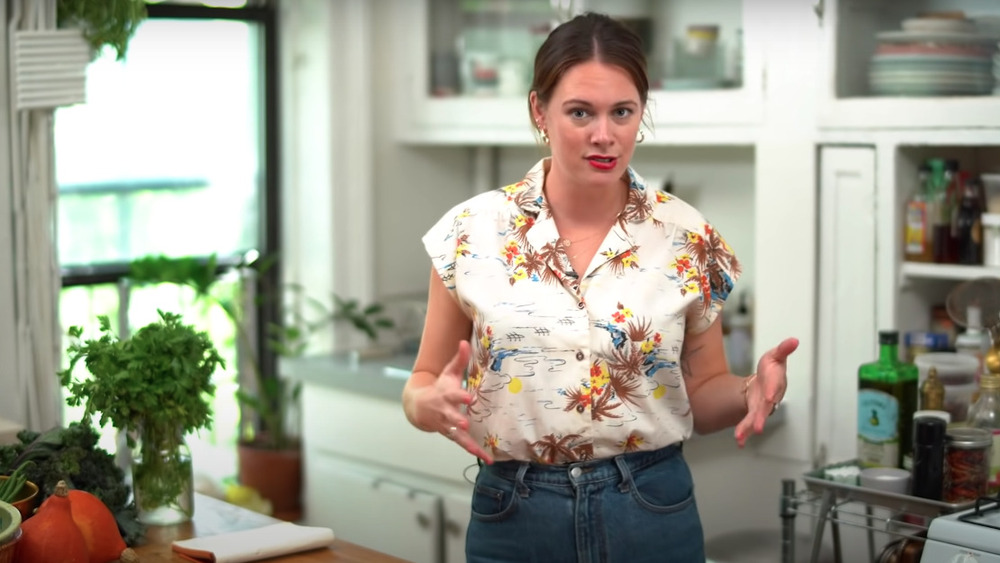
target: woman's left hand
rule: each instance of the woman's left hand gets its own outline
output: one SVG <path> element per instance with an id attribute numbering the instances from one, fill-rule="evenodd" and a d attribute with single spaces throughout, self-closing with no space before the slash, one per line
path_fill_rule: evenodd
<path id="1" fill-rule="evenodd" d="M 751 432 L 758 435 L 762 432 L 767 419 L 783 398 L 786 388 L 787 357 L 797 349 L 799 342 L 797 338 L 787 338 L 776 347 L 763 354 L 758 363 L 755 379 L 749 382 L 746 392 L 747 415 L 736 425 L 735 436 L 739 447 L 743 447 Z"/>

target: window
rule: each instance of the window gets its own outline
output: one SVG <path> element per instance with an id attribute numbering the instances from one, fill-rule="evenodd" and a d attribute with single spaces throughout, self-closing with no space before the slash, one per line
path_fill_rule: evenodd
<path id="1" fill-rule="evenodd" d="M 278 248 L 275 91 L 274 14 L 270 8 L 226 8 L 173 4 L 151 4 L 149 15 L 130 42 L 126 61 L 116 61 L 112 50 L 102 53 L 87 69 L 87 103 L 57 110 L 55 121 L 56 174 L 59 191 L 57 238 L 64 275 L 60 304 L 61 326 L 83 325 L 85 337 L 97 335 L 97 315 L 109 315 L 120 336 L 155 319 L 157 307 L 184 315 L 185 321 L 207 331 L 227 363 L 227 370 L 217 373 L 213 429 L 191 438 L 196 470 L 218 478 L 234 475 L 239 411 L 235 399 L 237 362 L 234 329 L 222 312 L 204 309 L 183 288 L 163 286 L 132 289 L 121 281 L 131 260 L 147 255 L 237 257 L 249 251 L 269 252 Z M 260 327 L 277 316 L 265 309 L 257 314 Z M 64 421 L 79 420 L 80 411 L 66 407 Z M 101 444 L 113 451 L 114 437 L 109 431 Z M 276 267 L 266 275 L 279 276 Z"/>

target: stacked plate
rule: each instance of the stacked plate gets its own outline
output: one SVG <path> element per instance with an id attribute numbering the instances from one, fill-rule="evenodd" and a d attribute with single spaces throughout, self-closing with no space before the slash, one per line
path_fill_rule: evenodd
<path id="1" fill-rule="evenodd" d="M 927 17 L 909 19 L 902 22 L 902 30 L 877 33 L 878 46 L 868 69 L 872 94 L 890 96 L 957 96 L 988 95 L 993 93 L 995 72 L 1000 66 L 1000 60 L 996 54 L 997 38 L 977 32 L 976 26 L 971 20 Z"/>

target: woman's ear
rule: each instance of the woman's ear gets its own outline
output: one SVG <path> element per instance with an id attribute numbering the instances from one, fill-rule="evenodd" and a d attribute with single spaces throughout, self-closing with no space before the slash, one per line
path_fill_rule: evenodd
<path id="1" fill-rule="evenodd" d="M 540 131 L 544 128 L 542 105 L 537 95 L 537 91 L 532 90 L 529 95 L 529 102 L 532 120 Z"/>

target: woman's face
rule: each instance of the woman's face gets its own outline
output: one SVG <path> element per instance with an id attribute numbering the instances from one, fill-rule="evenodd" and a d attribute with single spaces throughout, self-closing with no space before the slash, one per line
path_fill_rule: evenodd
<path id="1" fill-rule="evenodd" d="M 559 81 L 548 103 L 543 108 L 534 92 L 530 93 L 532 110 L 536 123 L 549 137 L 552 154 L 552 167 L 563 178 L 577 184 L 614 184 L 623 176 L 632 156 L 644 109 L 637 89 L 628 74 L 620 67 L 592 60 L 572 66 Z"/>

